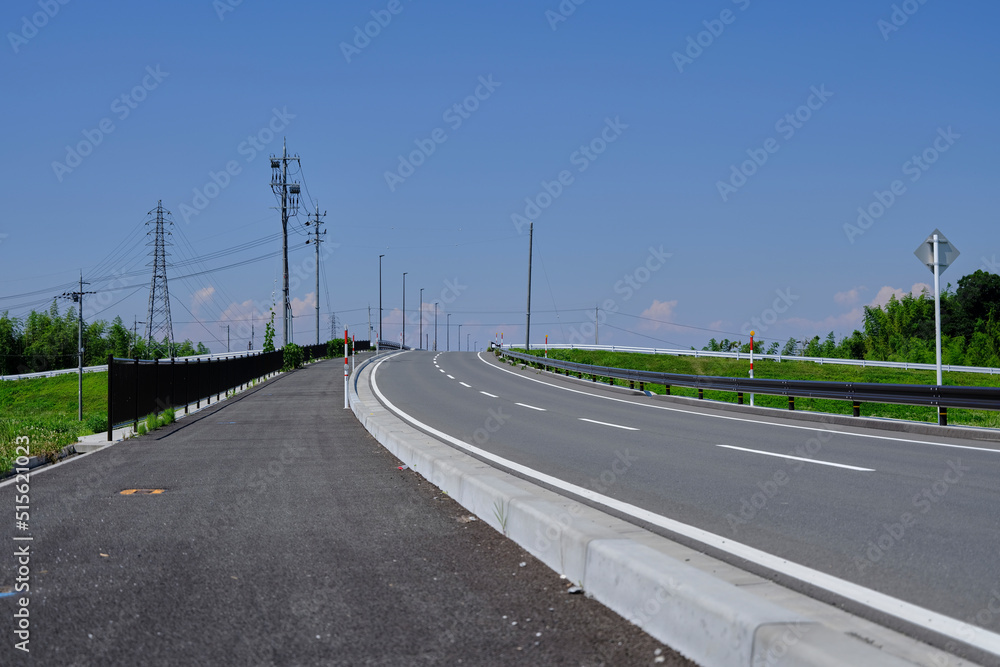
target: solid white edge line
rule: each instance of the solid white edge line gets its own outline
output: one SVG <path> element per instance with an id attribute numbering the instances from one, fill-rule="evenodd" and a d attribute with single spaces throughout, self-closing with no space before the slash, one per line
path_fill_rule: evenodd
<path id="1" fill-rule="evenodd" d="M 479 393 L 492 398 L 498 398 L 498 396 L 496 395 L 494 395 L 484 391 L 480 391 Z"/>
<path id="2" fill-rule="evenodd" d="M 806 458 L 752 449 L 729 445 L 719 444 L 715 446 L 729 449 L 769 456 L 800 461 L 834 467 L 857 471 L 868 472 L 875 472 L 874 469 L 860 467 L 844 464 L 829 462 Z"/>
<path id="3" fill-rule="evenodd" d="M 557 385 L 534 378 L 527 377 L 492 364 L 481 356 L 485 352 L 481 352 L 476 355 L 484 364 L 496 370 L 511 374 L 522 379 L 541 384 L 557 389 L 605 400 L 613 401 L 646 408 L 676 412 L 710 418 L 769 425 L 784 428 L 822 432 L 856 437 L 878 439 L 904 443 L 912 443 L 940 447 L 971 450 L 987 453 L 1000 454 L 1000 450 L 968 445 L 960 445 L 871 434 L 857 433 L 824 428 L 766 421 L 760 420 L 771 416 L 761 414 L 761 419 L 757 419 L 705 413 L 696 410 L 655 405 L 651 405 L 608 396 L 604 396 L 567 387 Z M 863 428 L 863 424 L 858 427 Z"/>
<path id="4" fill-rule="evenodd" d="M 526 404 L 522 403 L 515 403 L 515 405 L 538 411 L 547 411 L 546 409 Z"/>
<path id="5" fill-rule="evenodd" d="M 637 431 L 640 429 L 637 428 L 626 426 L 605 422 L 590 419 L 586 418 L 579 418 L 579 420 L 600 425 L 633 431 Z"/>
<path id="6" fill-rule="evenodd" d="M 948 636 L 985 651 L 1000 655 L 1000 635 L 933 611 L 788 560 L 710 532 L 663 516 L 633 505 L 595 492 L 507 459 L 462 441 L 425 424 L 404 412 L 389 401 L 378 388 L 376 374 L 384 359 L 373 367 L 370 377 L 371 388 L 387 408 L 405 421 L 434 436 L 461 449 L 543 483 L 707 545 L 766 568 L 786 575 L 854 601 L 912 624 Z"/>

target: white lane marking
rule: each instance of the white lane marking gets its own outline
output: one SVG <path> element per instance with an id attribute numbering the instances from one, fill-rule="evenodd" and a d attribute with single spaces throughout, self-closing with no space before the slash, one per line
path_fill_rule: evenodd
<path id="1" fill-rule="evenodd" d="M 546 409 L 526 404 L 522 403 L 515 403 L 515 405 L 538 411 L 546 411 Z"/>
<path id="2" fill-rule="evenodd" d="M 493 398 L 498 398 L 498 396 L 484 391 L 480 391 L 480 393 L 486 396 Z"/>
<path id="3" fill-rule="evenodd" d="M 615 424 L 584 418 L 579 418 L 579 420 L 600 425 L 633 431 L 637 431 L 640 429 L 637 428 Z"/>
<path id="4" fill-rule="evenodd" d="M 447 376 L 449 379 L 453 379 L 454 381 L 455 377 L 449 374 L 447 374 Z"/>
<path id="5" fill-rule="evenodd" d="M 693 410 L 641 403 L 613 397 L 600 395 L 554 384 L 522 375 L 517 373 L 494 365 L 482 357 L 483 351 L 476 356 L 485 364 L 495 370 L 508 373 L 522 379 L 538 383 L 550 387 L 595 398 L 628 404 L 640 407 L 681 413 L 709 418 L 743 422 L 785 428 L 803 430 L 864 438 L 887 440 L 893 442 L 920 444 L 939 447 L 972 450 L 980 452 L 1000 454 L 1000 450 L 968 445 L 960 445 L 862 433 L 858 433 L 776 422 L 764 421 L 760 419 L 754 419 L 698 412 Z M 865 428 L 862 424 L 857 428 Z"/>
<path id="6" fill-rule="evenodd" d="M 718 447 L 775 457 L 794 460 L 857 471 L 870 472 L 876 471 L 872 469 L 812 459 L 782 454 L 728 445 L 719 445 Z"/>
<path id="7" fill-rule="evenodd" d="M 646 522 L 713 547 L 735 556 L 842 596 L 874 609 L 896 617 L 918 626 L 955 638 L 960 638 L 964 643 L 995 654 L 1000 654 L 1000 635 L 933 611 L 774 555 L 710 532 L 654 513 L 639 507 L 598 493 L 499 456 L 453 437 L 423 423 L 399 409 L 380 392 L 375 376 L 384 359 L 372 369 L 370 380 L 373 391 L 388 409 L 418 428 L 459 448 L 531 478 Z"/>
<path id="8" fill-rule="evenodd" d="M 460 382 L 461 385 L 467 388 L 471 388 L 471 385 L 468 384 L 463 382 Z"/>
<path id="9" fill-rule="evenodd" d="M 444 373 L 445 373 L 444 369 L 439 369 L 439 372 Z"/>

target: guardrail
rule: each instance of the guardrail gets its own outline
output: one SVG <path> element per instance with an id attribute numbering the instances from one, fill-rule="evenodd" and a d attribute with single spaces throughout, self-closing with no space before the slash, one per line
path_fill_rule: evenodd
<path id="1" fill-rule="evenodd" d="M 750 356 L 749 352 L 731 352 L 658 348 L 647 348 L 626 346 L 600 345 L 550 344 L 546 347 L 550 350 L 559 349 L 621 352 L 716 358 L 727 358 L 741 360 L 749 360 Z M 808 357 L 793 355 L 754 353 L 754 360 L 795 361 L 807 361 L 822 364 L 833 364 L 869 367 L 891 368 L 909 370 L 936 370 L 936 365 L 923 363 L 815 357 Z M 943 365 L 942 370 L 948 372 L 963 372 L 987 374 L 1000 374 L 1000 368 L 950 365 Z M 524 348 L 523 344 L 517 345 L 505 344 L 503 349 Z M 544 346 L 533 344 L 532 349 L 537 351 L 542 350 Z"/>
<path id="2" fill-rule="evenodd" d="M 711 376 L 700 376 L 596 366 L 552 359 L 501 349 L 500 354 L 539 368 L 561 370 L 567 375 L 574 372 L 581 378 L 589 375 L 595 383 L 600 378 L 607 378 L 609 385 L 616 379 L 628 381 L 631 389 L 638 383 L 641 392 L 647 384 L 664 385 L 668 394 L 672 385 L 695 388 L 701 400 L 705 389 L 737 393 L 738 403 L 743 404 L 743 395 L 747 393 L 787 396 L 789 410 L 795 410 L 795 397 L 831 399 L 851 402 L 854 416 L 859 418 L 861 404 L 866 402 L 938 407 L 939 425 L 947 425 L 947 407 L 992 410 L 1000 410 L 1000 388 L 876 383 L 847 383 L 816 381 L 738 378 Z"/>

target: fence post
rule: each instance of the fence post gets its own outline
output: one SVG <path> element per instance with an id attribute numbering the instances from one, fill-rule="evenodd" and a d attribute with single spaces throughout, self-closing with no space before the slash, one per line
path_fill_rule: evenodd
<path id="1" fill-rule="evenodd" d="M 185 415 L 189 414 L 189 384 L 190 380 L 189 365 L 189 359 L 185 358 L 184 363 L 184 373 L 183 371 L 184 379 L 184 413 Z"/>
<path id="2" fill-rule="evenodd" d="M 139 361 L 138 357 L 135 357 L 134 362 L 135 390 L 133 396 L 134 415 L 133 434 L 137 433 L 139 415 L 138 417 L 139 381 Z"/>
<path id="3" fill-rule="evenodd" d="M 113 363 L 114 359 L 113 354 L 109 354 L 107 359 L 108 371 L 107 397 L 108 401 L 108 413 L 107 417 L 108 425 L 108 434 L 107 441 L 111 443 L 114 422 L 113 415 L 113 408 L 114 404 L 113 399 Z"/>

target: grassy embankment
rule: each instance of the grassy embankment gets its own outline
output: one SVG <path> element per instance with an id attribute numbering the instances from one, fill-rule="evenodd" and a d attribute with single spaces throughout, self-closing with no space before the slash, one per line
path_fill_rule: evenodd
<path id="1" fill-rule="evenodd" d="M 591 365 L 697 375 L 747 378 L 750 366 L 748 360 L 684 356 L 684 357 L 601 351 L 571 350 L 549 350 L 549 357 Z M 870 368 L 833 364 L 820 364 L 815 362 L 754 360 L 754 378 L 772 378 L 776 379 L 909 384 L 936 384 L 935 371 Z M 898 419 L 937 423 L 937 408 L 890 404 L 862 403 L 861 416 Z M 1000 429 L 1000 411 L 948 409 L 948 423 Z M 851 403 L 844 401 L 796 397 L 795 409 L 847 415 L 853 414 Z M 1000 387 L 1000 375 L 949 372 L 945 371 L 943 379 L 945 385 L 983 386 Z M 755 405 L 787 409 L 787 397 L 756 394 Z M 734 403 L 738 400 L 734 392 L 704 391 L 704 399 Z M 671 386 L 671 395 L 697 397 L 697 389 Z M 664 385 L 647 385 L 647 389 L 662 394 Z M 616 383 L 628 385 L 623 380 Z M 542 352 L 531 350 L 540 356 Z"/>
<path id="2" fill-rule="evenodd" d="M 78 375 L 69 374 L 52 377 L 0 382 L 0 473 L 11 469 L 15 456 L 14 442 L 18 436 L 28 436 L 32 455 L 44 455 L 57 452 L 65 446 L 76 442 L 78 436 L 106 430 L 107 410 L 107 372 L 83 374 L 83 422 L 77 421 Z"/>

